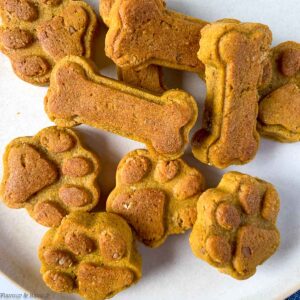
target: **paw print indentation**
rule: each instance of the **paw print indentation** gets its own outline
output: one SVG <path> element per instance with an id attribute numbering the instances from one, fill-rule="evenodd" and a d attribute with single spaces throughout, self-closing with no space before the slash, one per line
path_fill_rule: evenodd
<path id="1" fill-rule="evenodd" d="M 296 142 L 300 141 L 300 120 L 299 116 L 300 108 L 300 43 L 288 41 L 278 45 L 271 50 L 269 61 L 270 66 L 266 76 L 270 78 L 266 84 L 262 86 L 259 92 L 260 96 L 258 123 L 258 129 L 261 135 L 283 142 Z"/>
<path id="2" fill-rule="evenodd" d="M 33 0 L 0 0 L 0 14 L 3 20 L 3 24 L 0 29 L 0 50 L 10 58 L 14 71 L 21 79 L 34 84 L 43 85 L 48 83 L 51 71 L 57 61 L 68 55 L 75 55 L 79 56 L 90 57 L 91 53 L 91 44 L 97 22 L 95 14 L 90 6 L 83 1 L 63 0 L 45 0 L 41 1 Z"/>
<path id="3" fill-rule="evenodd" d="M 116 177 L 116 187 L 109 196 L 107 202 L 107 211 L 118 214 L 127 220 L 136 233 L 139 240 L 150 247 L 156 247 L 163 243 L 168 235 L 182 233 L 192 227 L 196 219 L 196 204 L 198 199 L 204 188 L 204 177 L 199 171 L 187 165 L 184 161 L 180 159 L 169 161 L 156 160 L 151 156 L 147 150 L 136 150 L 126 155 L 119 164 Z"/>
<path id="4" fill-rule="evenodd" d="M 237 279 L 246 279 L 255 274 L 257 266 L 261 264 L 274 254 L 280 243 L 280 235 L 276 225 L 276 221 L 279 211 L 280 202 L 278 194 L 272 185 L 266 182 L 250 176 L 235 172 L 230 172 L 224 176 L 217 188 L 207 190 L 199 199 L 197 208 L 198 216 L 190 237 L 190 243 L 193 253 L 198 257 L 206 261 L 217 268 L 222 272 L 226 273 Z"/>
<path id="5" fill-rule="evenodd" d="M 63 217 L 72 211 L 80 210 L 83 211 L 89 211 L 98 203 L 100 190 L 97 183 L 99 172 L 99 160 L 94 154 L 84 148 L 74 131 L 67 129 L 60 129 L 56 127 L 51 127 L 41 130 L 35 137 L 24 137 L 13 140 L 7 147 L 4 156 L 4 174 L 1 189 L 2 198 L 6 205 L 12 208 L 26 208 L 31 216 L 40 224 L 50 227 L 59 225 Z"/>
<path id="6" fill-rule="evenodd" d="M 100 300 L 112 296 L 136 282 L 141 278 L 141 259 L 136 250 L 134 238 L 131 230 L 128 224 L 121 218 L 116 215 L 108 213 L 95 213 L 89 214 L 85 212 L 73 212 L 64 219 L 59 227 L 50 229 L 45 235 L 39 248 L 39 257 L 42 264 L 41 271 L 44 281 L 49 288 L 57 292 L 77 293 L 87 299 L 95 299 Z"/>

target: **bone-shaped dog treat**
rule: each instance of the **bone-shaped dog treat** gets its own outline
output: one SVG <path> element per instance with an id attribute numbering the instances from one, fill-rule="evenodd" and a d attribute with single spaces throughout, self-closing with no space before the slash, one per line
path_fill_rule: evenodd
<path id="1" fill-rule="evenodd" d="M 150 65 L 146 67 L 138 70 L 133 68 L 129 68 L 125 69 L 121 68 L 117 68 L 118 72 L 118 79 L 135 87 L 141 88 L 160 94 L 167 90 L 167 89 L 163 83 L 163 78 L 162 80 L 163 75 L 162 68 L 156 65 Z M 101 18 L 108 28 L 111 21 L 110 14 L 112 7 L 116 0 L 101 0 L 99 6 Z"/>
<path id="2" fill-rule="evenodd" d="M 258 125 L 258 131 L 263 135 L 284 142 L 293 142 L 300 141 L 300 120 L 299 116 L 300 108 L 300 44 L 293 42 L 285 42 L 272 49 L 270 57 L 270 62 L 267 69 L 264 71 L 265 84 L 260 91 L 261 99 L 259 108 Z"/>
<path id="3" fill-rule="evenodd" d="M 159 94 L 161 94 L 167 90 L 167 89 L 163 82 L 163 76 L 162 67 L 155 65 L 150 65 L 146 67 L 138 70 L 132 68 L 128 69 L 118 68 L 118 79 L 132 86 L 140 88 Z"/>
<path id="4" fill-rule="evenodd" d="M 154 156 L 167 159 L 179 157 L 184 152 L 184 147 L 188 140 L 188 135 L 197 118 L 197 104 L 191 95 L 179 90 L 170 90 L 159 97 L 131 87 L 113 80 L 95 74 L 90 64 L 82 58 L 76 57 L 69 57 L 60 61 L 52 72 L 49 91 L 45 99 L 45 109 L 49 117 L 59 126 L 65 127 L 78 125 L 82 123 L 99 128 L 139 141 L 145 143 Z"/>
<path id="5" fill-rule="evenodd" d="M 203 162 L 220 168 L 224 168 L 232 164 L 245 164 L 255 156 L 259 143 L 259 136 L 256 130 L 256 123 L 258 108 L 258 87 L 261 81 L 265 59 L 266 59 L 271 41 L 271 33 L 267 26 L 258 24 L 242 23 L 232 20 L 224 20 L 205 27 L 201 33 L 199 57 L 205 65 L 206 69 L 207 96 L 204 115 L 203 128 L 195 134 L 193 141 L 193 152 L 196 158 Z"/>
<path id="6" fill-rule="evenodd" d="M 112 6 L 109 15 L 109 30 L 106 37 L 106 53 L 118 66 L 123 68 L 136 67 L 142 68 L 150 64 L 160 65 L 177 69 L 196 72 L 203 73 L 204 67 L 197 57 L 197 53 L 199 46 L 200 31 L 207 23 L 207 22 L 183 15 L 166 9 L 164 1 L 160 0 L 116 0 Z"/>

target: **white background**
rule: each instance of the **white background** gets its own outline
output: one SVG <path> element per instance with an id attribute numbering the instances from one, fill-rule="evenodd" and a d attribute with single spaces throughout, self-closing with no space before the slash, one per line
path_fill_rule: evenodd
<path id="1" fill-rule="evenodd" d="M 187 152 L 186 157 L 189 162 L 200 169 L 207 179 L 208 186 L 215 186 L 225 171 L 236 170 L 260 177 L 273 183 L 277 188 L 281 196 L 282 203 L 279 221 L 279 227 L 282 234 L 282 244 L 280 250 L 263 266 L 258 268 L 258 273 L 252 278 L 242 283 L 220 273 L 192 255 L 188 242 L 188 234 L 170 237 L 162 247 L 154 250 L 139 246 L 143 257 L 143 278 L 137 285 L 117 295 L 114 299 L 148 300 L 153 299 L 162 300 L 231 299 L 281 299 L 300 288 L 300 220 L 299 216 L 300 206 L 300 183 L 300 163 L 299 158 L 300 144 L 282 144 L 262 139 L 260 149 L 254 161 L 245 166 L 235 167 L 222 171 L 200 164 Z M 287 40 L 300 41 L 300 0 L 295 0 L 167 0 L 168 6 L 181 12 L 209 21 L 225 18 L 231 18 L 268 24 L 273 32 L 274 45 Z M 45 230 L 30 219 L 24 210 L 10 210 L 0 203 L 0 268 L 4 273 L 26 289 L 34 293 L 49 293 L 49 299 L 75 299 L 75 296 L 55 296 L 45 287 L 39 275 L 39 264 L 36 253 L 39 242 Z M 33 135 L 43 128 L 51 124 L 43 110 L 43 97 L 48 89 L 34 86 L 21 81 L 13 74 L 9 61 L 4 55 L 0 54 L 0 154 L 2 155 L 6 144 L 12 139 L 20 136 Z M 81 125 L 77 130 L 89 146 L 100 155 L 103 165 L 101 184 L 104 196 L 114 185 L 114 175 L 117 163 L 124 154 L 143 145 Z M 201 116 L 205 94 L 205 87 L 196 74 L 184 74 L 174 71 L 166 73 L 166 81 L 169 87 L 180 87 L 192 93 L 198 102 Z M 94 58 L 103 74 L 115 77 L 115 72 L 111 62 L 104 57 L 103 44 L 105 30 L 102 24 L 97 40 Z M 0 276 L 0 292 L 18 293 L 17 289 Z M 97 1 L 90 0 L 97 12 Z"/>

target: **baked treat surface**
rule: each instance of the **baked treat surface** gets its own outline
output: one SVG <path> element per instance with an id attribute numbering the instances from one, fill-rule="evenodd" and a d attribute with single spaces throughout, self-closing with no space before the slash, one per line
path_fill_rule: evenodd
<path id="1" fill-rule="evenodd" d="M 141 69 L 129 68 L 124 69 L 122 68 L 117 68 L 118 78 L 119 80 L 124 82 L 135 87 L 140 88 L 151 91 L 155 93 L 161 94 L 167 90 L 167 89 L 163 82 L 163 72 L 161 67 L 156 65 L 150 65 Z M 110 14 L 115 0 L 101 0 L 99 3 L 99 9 L 101 17 L 104 23 L 109 27 L 111 20 Z"/>
<path id="2" fill-rule="evenodd" d="M 256 273 L 256 267 L 263 263 L 271 256 L 275 253 L 280 243 L 280 235 L 276 226 L 276 222 L 280 207 L 280 202 L 279 197 L 275 189 L 271 184 L 254 177 L 236 172 L 230 172 L 225 174 L 217 187 L 206 191 L 200 196 L 197 206 L 198 217 L 190 236 L 190 244 L 194 255 L 207 262 L 221 271 L 237 279 L 247 279 Z"/>
<path id="3" fill-rule="evenodd" d="M 130 85 L 135 87 L 144 89 L 160 95 L 164 93 L 168 89 L 163 82 L 163 72 L 161 67 L 156 65 L 150 65 L 144 68 L 136 70 L 132 68 L 126 69 L 118 68 L 118 79 Z"/>
<path id="4" fill-rule="evenodd" d="M 100 15 L 105 25 L 106 24 L 108 28 L 111 20 L 110 15 L 112 8 L 116 1 L 114 0 L 102 0 L 100 1 L 99 2 L 99 9 Z"/>
<path id="5" fill-rule="evenodd" d="M 109 24 L 109 30 L 106 39 L 106 54 L 115 62 L 118 67 L 125 68 L 137 67 L 142 68 L 152 64 L 160 65 L 177 69 L 201 73 L 204 69 L 203 64 L 197 59 L 197 52 L 199 48 L 200 31 L 207 23 L 207 22 L 190 17 L 168 10 L 165 6 L 165 2 L 161 0 L 115 0 L 108 15 L 108 19 L 104 17 Z M 109 2 L 104 8 L 102 15 L 106 13 Z"/>
<path id="6" fill-rule="evenodd" d="M 10 58 L 15 73 L 22 79 L 30 83 L 41 85 L 45 85 L 49 83 L 51 70 L 58 60 L 68 55 L 75 55 L 89 57 L 91 56 L 91 45 L 94 33 L 97 23 L 96 15 L 90 6 L 83 1 L 61 0 L 0 0 L 0 13 L 3 22 L 0 31 L 0 50 Z"/>
<path id="7" fill-rule="evenodd" d="M 154 159 L 147 150 L 136 150 L 126 155 L 119 164 L 116 177 L 116 187 L 111 193 L 108 198 L 106 206 L 107 211 L 115 213 L 125 218 L 135 231 L 138 239 L 148 246 L 155 247 L 161 245 L 170 234 L 178 234 L 184 232 L 192 227 L 196 218 L 196 204 L 200 194 L 204 191 L 205 180 L 202 174 L 197 170 L 189 166 L 181 159 L 166 161 Z"/>
<path id="8" fill-rule="evenodd" d="M 153 156 L 168 159 L 176 158 L 182 155 L 189 138 L 189 133 L 197 119 L 198 109 L 194 98 L 182 90 L 170 90 L 159 96 L 144 91 L 96 74 L 91 64 L 82 58 L 73 56 L 64 58 L 57 64 L 52 73 L 50 87 L 45 98 L 45 109 L 50 119 L 59 126 L 66 127 L 74 126 L 82 123 L 120 135 L 146 144 Z"/>
<path id="9" fill-rule="evenodd" d="M 234 164 L 244 164 L 253 159 L 256 154 L 259 144 L 259 137 L 256 128 L 258 109 L 258 89 L 261 83 L 264 67 L 268 58 L 269 48 L 272 38 L 271 33 L 267 26 L 254 23 L 241 23 L 235 20 L 221 20 L 221 21 L 208 25 L 201 31 L 199 58 L 205 65 L 206 71 L 207 94 L 202 129 L 196 132 L 192 144 L 194 156 L 201 161 L 219 168 L 224 168 Z"/>
<path id="10" fill-rule="evenodd" d="M 300 86 L 300 44 L 295 42 L 285 42 L 273 48 L 271 52 L 269 66 L 265 72 L 266 83 L 260 90 L 260 100 L 258 120 L 258 132 L 264 136 L 269 137 L 282 142 L 295 142 L 300 141 Z"/>
<path id="11" fill-rule="evenodd" d="M 141 258 L 135 247 L 135 242 L 130 228 L 124 220 L 116 215 L 107 213 L 97 213 L 73 212 L 64 219 L 59 227 L 51 229 L 47 232 L 43 238 L 39 248 L 39 256 L 41 263 L 41 271 L 44 281 L 49 288 L 56 292 L 76 293 L 80 294 L 83 298 L 91 300 L 99 300 L 111 297 L 126 288 L 137 282 L 141 276 Z"/>
<path id="12" fill-rule="evenodd" d="M 23 137 L 15 139 L 7 146 L 3 159 L 4 172 L 1 187 L 1 193 L 2 199 L 7 206 L 13 208 L 26 208 L 31 217 L 41 224 L 48 227 L 58 226 L 65 215 L 73 211 L 88 211 L 95 207 L 99 200 L 100 194 L 100 189 L 98 185 L 98 179 L 100 168 L 100 162 L 96 155 L 84 148 L 77 134 L 72 129 L 62 129 L 55 127 L 50 127 L 42 130 L 33 137 Z"/>

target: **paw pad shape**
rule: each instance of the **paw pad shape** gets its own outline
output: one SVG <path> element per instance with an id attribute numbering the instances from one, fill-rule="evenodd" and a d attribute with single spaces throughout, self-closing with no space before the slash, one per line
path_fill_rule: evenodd
<path id="1" fill-rule="evenodd" d="M 190 237 L 190 243 L 193 253 L 198 257 L 206 261 L 217 268 L 222 272 L 226 273 L 237 279 L 246 279 L 255 274 L 257 266 L 261 264 L 274 254 L 280 243 L 280 235 L 276 225 L 276 221 L 280 206 L 280 201 L 277 193 L 273 186 L 266 182 L 250 176 L 235 172 L 230 172 L 224 176 L 217 188 L 211 189 L 202 194 L 197 205 L 197 219 Z"/>
<path id="2" fill-rule="evenodd" d="M 96 28 L 96 16 L 91 7 L 82 1 L 62 0 L 44 0 L 40 1 L 32 0 L 0 0 L 0 13 L 3 20 L 3 24 L 0 29 L 0 50 L 10 58 L 14 71 L 21 79 L 34 84 L 43 85 L 48 83 L 51 71 L 57 61 L 68 55 L 73 55 L 90 57 L 91 53 L 91 44 L 94 32 Z"/>
<path id="3" fill-rule="evenodd" d="M 283 142 L 296 142 L 300 141 L 300 120 L 299 116 L 300 110 L 300 43 L 292 42 L 284 42 L 273 48 L 271 52 L 268 69 L 264 72 L 266 73 L 265 77 L 269 77 L 269 83 L 260 90 L 260 98 L 258 120 L 258 125 L 257 127 L 261 135 Z"/>
<path id="4" fill-rule="evenodd" d="M 72 211 L 78 210 L 83 211 L 89 211 L 98 203 L 100 190 L 97 181 L 99 173 L 99 160 L 94 154 L 84 148 L 74 131 L 67 129 L 60 129 L 56 127 L 50 127 L 40 131 L 35 137 L 23 137 L 13 140 L 7 147 L 4 156 L 4 174 L 1 187 L 2 198 L 6 205 L 12 208 L 26 208 L 31 216 L 39 223 L 45 226 L 51 227 L 59 225 L 63 217 Z"/>
<path id="5" fill-rule="evenodd" d="M 99 213 L 73 212 L 64 219 L 59 227 L 50 229 L 45 235 L 39 247 L 39 257 L 42 264 L 41 271 L 44 281 L 49 288 L 57 292 L 77 293 L 86 299 L 97 300 L 105 299 L 112 296 L 136 282 L 141 276 L 141 259 L 135 248 L 135 244 L 131 229 L 125 221 L 116 215 L 107 213 Z"/>
<path id="6" fill-rule="evenodd" d="M 107 211 L 115 213 L 125 218 L 135 231 L 139 240 L 151 247 L 156 247 L 163 243 L 168 235 L 182 233 L 192 227 L 196 218 L 196 204 L 198 199 L 204 188 L 204 178 L 202 174 L 195 169 L 188 166 L 184 161 L 180 159 L 168 161 L 156 160 L 151 156 L 147 150 L 136 150 L 126 155 L 121 161 L 117 169 L 116 182 L 116 187 L 109 196 L 107 202 Z"/>

